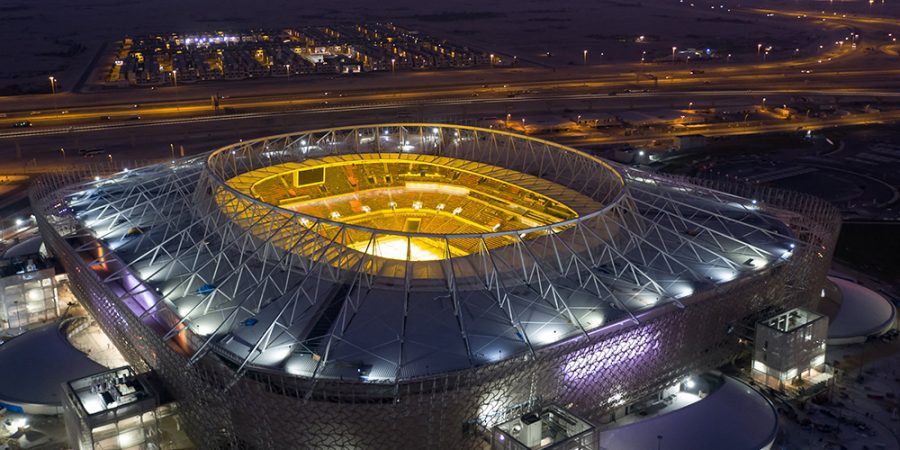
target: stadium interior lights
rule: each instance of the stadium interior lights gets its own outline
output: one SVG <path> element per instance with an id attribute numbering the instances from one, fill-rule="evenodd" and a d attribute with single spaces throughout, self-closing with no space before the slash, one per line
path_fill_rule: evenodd
<path id="1" fill-rule="evenodd" d="M 349 245 L 350 248 L 378 257 L 395 260 L 426 261 L 431 261 L 445 259 L 445 253 L 438 242 L 423 238 L 409 238 L 402 236 L 383 236 L 375 239 L 372 245 L 366 240 L 357 241 Z"/>

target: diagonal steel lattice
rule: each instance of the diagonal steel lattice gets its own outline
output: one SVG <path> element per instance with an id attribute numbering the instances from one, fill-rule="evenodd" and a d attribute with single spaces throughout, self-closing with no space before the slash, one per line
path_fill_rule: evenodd
<path id="1" fill-rule="evenodd" d="M 839 226 L 838 213 L 824 202 L 798 194 L 674 178 L 611 165 L 589 155 L 546 141 L 493 130 L 434 124 L 386 124 L 302 132 L 242 142 L 199 157 L 104 175 L 70 173 L 43 178 L 32 188 L 32 202 L 48 246 L 68 270 L 77 295 L 134 366 L 157 371 L 181 403 L 192 438 L 203 447 L 284 447 L 299 442 L 311 448 L 477 448 L 486 444 L 485 428 L 539 403 L 553 401 L 594 419 L 626 402 L 641 398 L 689 373 L 717 365 L 734 351 L 733 325 L 752 322 L 766 312 L 812 303 L 824 276 Z M 527 229 L 473 234 L 413 233 L 369 228 L 279 208 L 234 188 L 228 181 L 241 174 L 327 156 L 384 154 L 439 156 L 499 167 L 543 179 L 590 199 L 598 208 L 569 220 Z M 372 243 L 385 236 L 407 240 L 426 238 L 442 242 L 447 257 L 431 261 L 391 260 L 350 248 L 347 243 Z M 451 257 L 450 247 L 474 249 L 470 255 Z"/>

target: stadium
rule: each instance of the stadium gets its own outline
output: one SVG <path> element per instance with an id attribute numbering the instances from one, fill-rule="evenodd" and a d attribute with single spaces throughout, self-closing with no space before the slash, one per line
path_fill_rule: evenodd
<path id="1" fill-rule="evenodd" d="M 137 371 L 154 370 L 176 400 L 190 437 L 203 448 L 488 448 L 493 426 L 541 404 L 559 404 L 590 420 L 726 361 L 739 349 L 736 332 L 770 313 L 814 304 L 821 289 L 839 227 L 838 213 L 826 203 L 801 194 L 675 178 L 610 164 L 586 153 L 532 137 L 493 130 L 441 124 L 384 124 L 306 131 L 245 141 L 196 157 L 110 173 L 70 173 L 42 178 L 31 191 L 32 205 L 47 246 L 67 270 L 76 295 Z"/>

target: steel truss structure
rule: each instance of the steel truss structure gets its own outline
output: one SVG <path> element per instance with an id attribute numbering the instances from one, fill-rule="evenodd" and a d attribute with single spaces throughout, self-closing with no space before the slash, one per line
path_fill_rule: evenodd
<path id="1" fill-rule="evenodd" d="M 590 419 L 672 383 L 690 372 L 716 366 L 735 351 L 732 330 L 777 310 L 812 304 L 823 280 L 839 228 L 839 215 L 828 203 L 804 195 L 661 176 L 611 164 L 551 142 L 493 130 L 437 124 L 388 124 L 309 131 L 242 142 L 202 156 L 96 177 L 72 173 L 39 179 L 32 190 L 32 204 L 47 245 L 67 269 L 74 291 L 135 368 L 156 370 L 179 401 L 194 442 L 206 448 L 480 448 L 491 426 L 539 403 L 555 401 Z M 598 208 L 568 220 L 540 227 L 478 234 L 413 233 L 372 228 L 302 214 L 262 202 L 228 183 L 246 172 L 317 158 L 375 154 L 466 160 L 536 177 L 589 198 Z M 386 259 L 348 244 L 384 239 L 427 239 L 443 243 L 447 257 L 426 261 Z M 449 247 L 475 249 L 466 256 L 451 256 Z"/>

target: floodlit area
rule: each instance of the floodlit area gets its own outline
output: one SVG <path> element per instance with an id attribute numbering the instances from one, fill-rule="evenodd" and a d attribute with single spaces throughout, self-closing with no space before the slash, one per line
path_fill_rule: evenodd
<path id="1" fill-rule="evenodd" d="M 67 337 L 73 347 L 86 354 L 90 359 L 103 366 L 111 369 L 125 366 L 129 364 L 106 335 L 99 327 L 96 323 L 92 323 L 78 332 Z"/>
<path id="2" fill-rule="evenodd" d="M 495 166 L 454 158 L 389 153 L 308 159 L 301 163 L 278 164 L 247 172 L 228 180 L 230 186 L 259 200 L 301 214 L 298 219 L 303 226 L 312 227 L 321 219 L 382 231 L 386 234 L 372 238 L 363 233 L 356 234 L 360 240 L 345 242 L 349 248 L 391 259 L 421 261 L 463 256 L 481 250 L 483 245 L 500 246 L 511 243 L 510 237 L 491 240 L 489 245 L 477 237 L 484 233 L 518 230 L 521 238 L 534 238 L 546 232 L 557 232 L 566 226 L 536 232 L 530 229 L 567 221 L 602 207 L 598 202 L 571 189 L 540 178 Z M 469 235 L 467 244 L 444 245 L 443 235 Z M 434 137 L 420 138 L 426 146 L 435 143 Z M 414 137 L 406 137 L 406 142 L 416 142 Z"/>
<path id="3" fill-rule="evenodd" d="M 407 238 L 396 236 L 394 237 L 387 237 L 377 238 L 373 241 L 365 241 L 352 243 L 348 245 L 352 249 L 370 254 L 376 257 L 386 258 L 394 260 L 427 261 L 443 259 L 446 257 L 446 253 L 436 242 L 420 238 Z"/>

